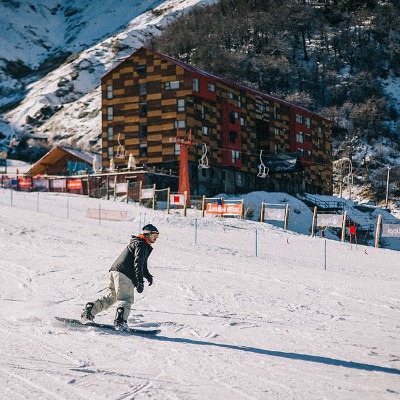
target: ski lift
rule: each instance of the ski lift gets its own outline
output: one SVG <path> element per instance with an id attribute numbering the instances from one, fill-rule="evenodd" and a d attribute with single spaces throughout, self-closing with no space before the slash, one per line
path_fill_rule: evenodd
<path id="1" fill-rule="evenodd" d="M 208 163 L 207 150 L 207 146 L 203 141 L 202 146 L 202 156 L 200 160 L 199 159 L 199 163 L 198 167 L 199 169 L 203 169 L 210 168 L 209 164 Z"/>
<path id="2" fill-rule="evenodd" d="M 121 145 L 120 140 L 120 136 L 121 134 L 119 132 L 118 137 L 118 144 L 117 151 L 115 157 L 116 158 L 125 159 L 125 149 L 123 145 Z"/>
<path id="3" fill-rule="evenodd" d="M 263 150 L 261 150 L 260 153 L 260 164 L 258 167 L 258 172 L 257 177 L 266 178 L 269 172 L 269 168 L 265 166 L 262 160 L 262 156 Z"/>

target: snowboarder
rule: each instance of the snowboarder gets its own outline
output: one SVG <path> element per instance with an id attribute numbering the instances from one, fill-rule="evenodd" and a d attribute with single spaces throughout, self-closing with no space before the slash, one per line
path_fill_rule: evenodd
<path id="1" fill-rule="evenodd" d="M 104 296 L 92 302 L 87 303 L 81 315 L 81 322 L 93 321 L 96 314 L 111 307 L 115 303 L 117 303 L 117 310 L 114 322 L 114 329 L 119 330 L 129 330 L 127 322 L 131 307 L 134 301 L 134 288 L 138 293 L 142 293 L 144 288 L 144 278 L 148 281 L 148 285 L 151 286 L 153 282 L 153 276 L 149 273 L 147 265 L 147 260 L 153 249 L 151 244 L 156 242 L 159 235 L 158 229 L 154 225 L 148 224 L 142 228 L 143 233 L 136 236 L 132 235 L 130 242 L 112 265 L 109 271 L 109 278 L 108 293 Z"/>

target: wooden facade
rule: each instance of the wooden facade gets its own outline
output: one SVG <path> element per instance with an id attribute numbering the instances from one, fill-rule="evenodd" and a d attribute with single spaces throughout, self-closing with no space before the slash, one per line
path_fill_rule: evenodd
<path id="1" fill-rule="evenodd" d="M 276 190 L 290 193 L 307 192 L 325 194 L 332 194 L 332 143 L 330 122 L 319 115 L 269 95 L 224 79 L 145 48 L 140 48 L 102 78 L 102 158 L 104 168 L 108 166 L 112 157 L 117 168 L 127 166 L 129 153 L 135 157 L 136 163 L 179 171 L 180 148 L 176 141 L 177 136 L 183 138 L 190 129 L 194 144 L 188 147 L 191 194 L 243 193 L 255 190 Z M 303 168 L 293 168 L 283 172 L 270 169 L 267 178 L 258 177 L 261 149 L 269 158 L 287 153 L 298 153 Z"/>

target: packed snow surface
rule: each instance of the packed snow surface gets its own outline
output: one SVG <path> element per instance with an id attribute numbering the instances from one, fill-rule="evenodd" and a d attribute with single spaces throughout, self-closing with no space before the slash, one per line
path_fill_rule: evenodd
<path id="1" fill-rule="evenodd" d="M 193 211 L 185 218 L 180 211 L 153 211 L 138 205 L 55 193 L 23 193 L 0 189 L 0 343 L 0 386 L 3 399 L 183 399 L 297 399 L 399 399 L 400 392 L 400 252 L 361 246 L 290 232 L 266 223 L 207 217 Z M 106 288 L 109 267 L 128 242 L 131 234 L 137 234 L 145 223 L 153 223 L 161 233 L 149 260 L 149 270 L 154 276 L 154 284 L 138 294 L 128 322 L 132 325 L 161 327 L 158 336 L 135 336 L 90 328 L 68 327 L 55 320 L 55 316 L 77 318 L 86 302 L 96 299 Z M 98 220 L 86 218 L 87 209 L 127 210 L 127 221 Z M 112 323 L 115 312 L 113 308 L 96 316 L 98 322 Z"/>

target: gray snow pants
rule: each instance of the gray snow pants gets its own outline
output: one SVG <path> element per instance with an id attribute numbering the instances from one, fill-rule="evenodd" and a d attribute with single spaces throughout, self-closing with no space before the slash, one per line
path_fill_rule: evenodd
<path id="1" fill-rule="evenodd" d="M 108 291 L 106 295 L 96 300 L 93 307 L 91 312 L 93 316 L 102 311 L 106 310 L 110 307 L 115 303 L 117 303 L 117 308 L 123 307 L 124 309 L 123 319 L 127 322 L 131 307 L 134 302 L 134 290 L 135 288 L 132 281 L 125 275 L 119 272 L 115 271 L 111 271 L 109 274 L 109 280 Z"/>

